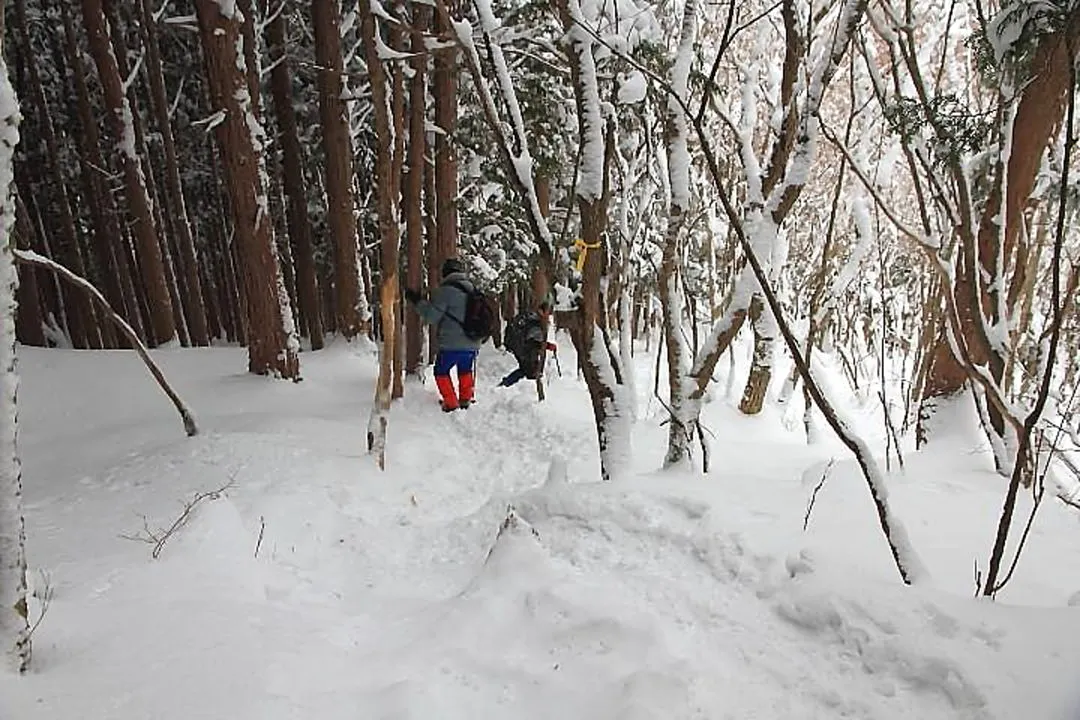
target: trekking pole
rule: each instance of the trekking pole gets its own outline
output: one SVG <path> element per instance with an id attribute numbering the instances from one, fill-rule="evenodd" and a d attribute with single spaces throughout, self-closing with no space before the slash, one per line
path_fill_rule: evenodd
<path id="1" fill-rule="evenodd" d="M 553 355 L 555 362 L 558 374 L 561 379 L 562 375 L 561 366 L 557 352 L 553 352 Z"/>

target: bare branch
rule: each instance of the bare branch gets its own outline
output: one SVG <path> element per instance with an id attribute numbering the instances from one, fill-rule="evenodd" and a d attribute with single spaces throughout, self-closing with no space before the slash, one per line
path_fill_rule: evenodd
<path id="1" fill-rule="evenodd" d="M 125 535 L 120 535 L 121 538 L 153 545 L 152 558 L 157 559 L 168 539 L 187 523 L 196 507 L 205 500 L 216 500 L 227 490 L 235 485 L 235 472 L 226 484 L 216 490 L 196 493 L 190 501 L 186 502 L 181 513 L 168 528 L 155 531 L 150 529 L 147 519 L 143 515 L 143 529 L 137 533 Z"/>
<path id="2" fill-rule="evenodd" d="M 823 487 L 835 463 L 835 458 L 831 458 L 823 471 L 819 481 L 813 490 L 805 512 L 803 527 L 804 532 L 807 530 L 809 522 L 816 499 L 819 492 Z"/>

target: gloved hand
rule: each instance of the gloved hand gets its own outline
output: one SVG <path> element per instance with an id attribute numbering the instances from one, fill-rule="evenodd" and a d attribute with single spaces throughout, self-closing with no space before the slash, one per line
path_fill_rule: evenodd
<path id="1" fill-rule="evenodd" d="M 409 302 L 414 304 L 420 301 L 422 298 L 421 294 L 416 290 L 409 288 L 405 288 L 403 292 L 405 299 Z"/>

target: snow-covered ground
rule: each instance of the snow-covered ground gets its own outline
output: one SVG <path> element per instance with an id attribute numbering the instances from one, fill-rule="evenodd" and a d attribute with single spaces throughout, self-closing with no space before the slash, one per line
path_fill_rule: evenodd
<path id="1" fill-rule="evenodd" d="M 833 440 L 809 447 L 772 404 L 760 418 L 744 419 L 720 396 L 705 409 L 715 451 L 710 475 L 659 472 L 665 434 L 660 406 L 643 396 L 634 437 L 636 475 L 627 483 L 601 484 L 587 395 L 574 376 L 569 342 L 561 342 L 563 377 L 552 377 L 547 403 L 538 404 L 527 382 L 506 390 L 493 387 L 510 362 L 491 348 L 480 357 L 478 404 L 464 413 L 441 414 L 431 384 L 410 384 L 391 412 L 386 473 L 365 454 L 365 431 L 376 368 L 370 349 L 339 345 L 302 357 L 305 380 L 294 384 L 245 375 L 242 349 L 164 350 L 155 355 L 198 415 L 203 434 L 189 440 L 168 404 L 131 353 L 21 350 L 21 418 L 30 560 L 39 596 L 51 591 L 46 615 L 34 635 L 34 672 L 21 678 L 0 675 L 0 720 L 371 718 L 461 719 L 814 718 L 1080 718 L 1080 608 L 1068 604 L 1080 589 L 1080 516 L 1058 502 L 1044 503 L 1013 581 L 995 603 L 973 599 L 975 560 L 984 568 L 1005 487 L 968 430 L 929 451 L 907 455 L 905 470 L 890 475 L 892 502 L 933 577 L 930 585 L 905 589 L 891 564 L 865 486 L 849 458 Z M 226 487 L 220 498 L 203 500 L 153 560 L 152 545 L 130 538 L 171 525 L 194 495 Z M 807 502 L 832 457 L 832 466 L 804 532 Z M 641 354 L 638 388 L 652 390 L 651 362 Z M 865 431 L 876 432 L 872 414 L 852 407 Z"/>

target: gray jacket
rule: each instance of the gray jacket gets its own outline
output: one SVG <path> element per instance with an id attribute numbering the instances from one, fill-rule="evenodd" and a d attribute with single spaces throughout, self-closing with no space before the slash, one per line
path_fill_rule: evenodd
<path id="1" fill-rule="evenodd" d="M 416 303 L 416 310 L 424 322 L 437 327 L 437 342 L 439 350 L 477 350 L 481 343 L 466 336 L 460 322 L 464 320 L 466 308 L 466 293 L 450 283 L 457 283 L 471 290 L 474 286 L 465 273 L 452 273 L 444 278 L 441 284 L 433 293 L 430 301 L 422 300 Z"/>

